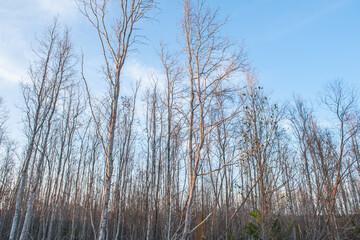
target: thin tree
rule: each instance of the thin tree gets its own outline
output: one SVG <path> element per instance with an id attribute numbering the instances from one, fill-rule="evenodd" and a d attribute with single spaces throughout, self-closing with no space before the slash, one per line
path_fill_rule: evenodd
<path id="1" fill-rule="evenodd" d="M 106 157 L 106 173 L 104 185 L 103 205 L 101 215 L 98 240 L 105 240 L 106 234 L 109 204 L 111 188 L 111 183 L 113 171 L 113 158 L 114 138 L 117 119 L 119 94 L 120 94 L 120 78 L 121 72 L 130 49 L 136 42 L 135 28 L 143 18 L 147 18 L 149 11 L 155 7 L 155 0 L 125 0 L 118 2 L 121 15 L 117 17 L 115 23 L 111 28 L 107 22 L 106 13 L 111 1 L 105 0 L 77 0 L 80 11 L 84 14 L 95 29 L 98 35 L 100 41 L 105 63 L 106 77 L 110 85 L 110 109 L 109 124 L 107 136 L 102 143 Z M 98 126 L 99 122 L 94 118 L 95 122 Z M 97 134 L 103 134 L 99 132 Z"/>
<path id="2" fill-rule="evenodd" d="M 15 235 L 18 224 L 20 210 L 20 206 L 24 190 L 28 172 L 28 170 L 38 135 L 51 112 L 52 104 L 49 104 L 54 100 L 51 98 L 53 91 L 53 86 L 51 80 L 56 74 L 56 69 L 54 73 L 51 65 L 54 63 L 54 55 L 56 54 L 58 41 L 57 24 L 56 19 L 53 24 L 49 27 L 43 40 L 40 40 L 40 48 L 36 53 L 39 58 L 31 64 L 29 72 L 31 83 L 22 85 L 22 89 L 25 103 L 25 110 L 26 116 L 25 120 L 26 128 L 26 132 L 28 139 L 27 147 L 24 161 L 22 166 L 19 185 L 16 200 L 15 210 L 9 238 L 11 240 L 15 239 Z"/>
<path id="3" fill-rule="evenodd" d="M 226 81 L 230 79 L 236 73 L 243 69 L 245 56 L 242 48 L 237 47 L 227 39 L 223 37 L 221 31 L 226 21 L 218 23 L 218 12 L 208 9 L 205 5 L 205 1 L 199 1 L 195 4 L 188 0 L 184 0 L 184 14 L 181 26 L 184 39 L 184 49 L 186 61 L 185 65 L 188 82 L 189 92 L 188 136 L 188 196 L 186 206 L 185 219 L 182 239 L 188 239 L 192 231 L 191 224 L 196 185 L 202 158 L 204 144 L 207 136 L 215 127 L 233 116 L 227 116 L 213 124 L 209 124 L 208 120 L 210 108 L 214 103 L 215 96 L 225 94 L 226 96 Z"/>

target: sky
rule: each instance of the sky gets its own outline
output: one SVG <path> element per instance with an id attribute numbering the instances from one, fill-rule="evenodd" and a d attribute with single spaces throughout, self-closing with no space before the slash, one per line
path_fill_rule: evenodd
<path id="1" fill-rule="evenodd" d="M 251 64 L 256 70 L 260 84 L 271 94 L 272 99 L 280 102 L 290 100 L 294 94 L 307 99 L 315 99 L 326 82 L 336 79 L 342 79 L 349 85 L 355 88 L 360 86 L 359 72 L 360 68 L 360 1 L 353 0 L 233 0 L 207 0 L 208 6 L 219 10 L 219 19 L 229 18 L 224 32 L 229 38 L 243 44 Z M 101 75 L 102 58 L 96 34 L 85 18 L 77 9 L 73 0 L 0 0 L 0 96 L 4 100 L 10 115 L 9 132 L 18 139 L 22 139 L 22 113 L 20 109 L 22 102 L 19 81 L 27 81 L 27 71 L 30 61 L 36 57 L 31 48 L 36 48 L 36 39 L 52 21 L 54 16 L 58 16 L 60 25 L 70 27 L 75 49 L 85 54 L 85 73 L 90 79 L 90 86 L 94 89 L 105 88 Z M 167 43 L 170 49 L 177 49 L 181 35 L 179 25 L 182 15 L 182 0 L 158 0 L 158 10 L 153 15 L 153 20 L 142 24 L 140 34 L 147 38 L 128 59 L 123 74 L 124 78 L 130 85 L 140 78 L 146 83 L 153 73 L 161 74 L 160 63 L 157 53 L 160 41 Z M 110 14 L 116 14 L 109 9 Z"/>

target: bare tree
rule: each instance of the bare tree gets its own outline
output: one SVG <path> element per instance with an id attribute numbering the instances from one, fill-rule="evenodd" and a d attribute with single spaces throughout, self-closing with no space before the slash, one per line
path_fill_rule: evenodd
<path id="1" fill-rule="evenodd" d="M 24 130 L 27 140 L 23 154 L 18 153 L 7 128 L 8 114 L 0 97 L 0 239 L 153 239 L 328 239 L 359 239 L 360 179 L 360 119 L 356 89 L 348 88 L 344 82 L 339 80 L 328 83 L 322 95 L 322 107 L 328 109 L 325 121 L 318 117 L 317 106 L 312 108 L 304 99 L 296 98 L 285 119 L 286 105 L 275 103 L 257 81 L 255 71 L 247 63 L 243 48 L 227 39 L 223 30 L 227 20 L 218 21 L 219 13 L 208 8 L 204 0 L 184 0 L 180 47 L 171 54 L 162 44 L 159 55 L 162 68 L 161 74 L 153 74 L 154 83 L 145 91 L 141 91 L 139 81 L 131 94 L 122 94 L 122 71 L 127 58 L 140 39 L 138 29 L 156 5 L 155 0 L 77 0 L 78 7 L 95 31 L 98 37 L 107 91 L 102 95 L 92 95 L 83 57 L 81 76 L 84 90 L 76 80 L 76 64 L 68 31 L 60 32 L 56 20 L 40 40 L 36 58 L 29 68 L 29 83 L 23 83 L 21 88 L 24 99 Z M 139 97 L 143 99 L 144 108 L 137 105 Z"/>
<path id="2" fill-rule="evenodd" d="M 171 238 L 172 212 L 172 208 L 173 194 L 172 189 L 174 185 L 173 174 L 173 170 L 175 165 L 175 161 L 173 151 L 172 140 L 174 133 L 174 122 L 173 124 L 174 118 L 175 106 L 176 90 L 177 84 L 180 80 L 181 76 L 181 69 L 177 63 L 177 59 L 176 55 L 172 55 L 165 50 L 165 46 L 161 43 L 161 48 L 160 57 L 166 78 L 165 98 L 164 102 L 166 106 L 167 118 L 166 148 L 166 166 L 167 170 L 166 183 L 166 205 L 167 209 L 166 230 L 166 240 Z"/>
<path id="3" fill-rule="evenodd" d="M 14 239 L 19 220 L 20 206 L 28 172 L 28 169 L 36 143 L 38 136 L 46 121 L 50 121 L 54 107 L 56 104 L 58 91 L 61 87 L 62 80 L 66 79 L 68 68 L 72 64 L 70 59 L 71 51 L 69 44 L 68 32 L 64 41 L 60 40 L 57 31 L 57 20 L 48 28 L 45 38 L 39 42 L 40 47 L 37 53 L 39 59 L 32 63 L 29 72 L 31 82 L 28 84 L 23 84 L 22 87 L 25 104 L 25 109 L 26 117 L 25 119 L 28 141 L 26 153 L 22 168 L 14 215 L 10 235 L 10 239 Z"/>
<path id="4" fill-rule="evenodd" d="M 338 138 L 338 147 L 335 158 L 335 167 L 336 171 L 334 184 L 328 195 L 330 203 L 328 211 L 329 213 L 325 223 L 326 226 L 331 219 L 333 219 L 333 225 L 335 230 L 338 230 L 338 227 L 336 217 L 336 212 L 333 211 L 336 203 L 336 197 L 344 177 L 346 176 L 344 172 L 349 168 L 346 165 L 345 160 L 349 152 L 352 137 L 357 134 L 360 129 L 360 124 L 358 120 L 356 105 L 357 101 L 355 91 L 346 87 L 343 81 L 339 80 L 336 80 L 326 85 L 323 100 L 324 103 L 328 108 L 336 117 L 338 125 L 336 129 L 337 133 L 333 134 Z M 340 238 L 338 234 L 334 232 L 333 237 L 337 239 Z M 351 166 L 354 162 L 350 162 Z"/>
<path id="5" fill-rule="evenodd" d="M 4 141 L 5 135 L 5 131 L 4 127 L 5 123 L 8 119 L 8 114 L 4 107 L 3 97 L 2 99 L 0 96 L 0 146 Z"/>
<path id="6" fill-rule="evenodd" d="M 106 10 L 110 3 L 108 0 L 104 0 L 100 1 L 96 0 L 79 0 L 78 5 L 80 10 L 87 18 L 97 32 L 102 48 L 106 71 L 106 78 L 110 85 L 110 95 L 111 107 L 109 119 L 109 128 L 106 142 L 102 142 L 106 155 L 106 177 L 104 189 L 103 204 L 102 214 L 98 239 L 105 239 L 105 234 L 107 227 L 108 211 L 111 188 L 111 181 L 113 170 L 113 152 L 115 128 L 117 119 L 118 106 L 118 102 L 120 91 L 120 75 L 129 51 L 136 41 L 135 28 L 139 21 L 147 17 L 149 11 L 155 7 L 155 0 L 127 0 L 118 2 L 121 15 L 117 18 L 113 27 L 110 27 L 106 19 Z M 97 125 L 99 122 L 94 119 Z"/>
<path id="7" fill-rule="evenodd" d="M 0 235 L 5 225 L 4 223 L 9 217 L 9 211 L 6 209 L 11 209 L 12 194 L 11 193 L 14 189 L 13 182 L 15 179 L 15 152 L 16 146 L 15 142 L 11 139 L 9 135 L 9 131 L 6 131 L 7 124 L 6 124 L 9 118 L 8 112 L 5 107 L 3 99 L 0 96 L 0 204 L 1 208 L 0 217 Z"/>
<path id="8" fill-rule="evenodd" d="M 25 218 L 25 220 L 21 234 L 20 239 L 26 239 L 28 232 L 31 216 L 32 205 L 34 200 L 34 195 L 37 190 L 41 176 L 41 172 L 43 165 L 45 161 L 45 157 L 47 153 L 48 143 L 49 138 L 52 128 L 53 118 L 56 112 L 57 108 L 57 104 L 59 100 L 61 92 L 69 83 L 73 74 L 73 68 L 72 70 L 73 62 L 72 48 L 69 36 L 69 32 L 66 30 L 62 39 L 58 39 L 56 43 L 56 48 L 55 53 L 53 57 L 51 69 L 54 72 L 52 77 L 46 80 L 49 82 L 49 87 L 51 91 L 47 105 L 49 109 L 49 113 L 45 122 L 43 132 L 43 136 L 40 157 L 39 157 L 36 175 L 36 179 L 32 186 L 30 193 L 30 197 Z"/>
<path id="9" fill-rule="evenodd" d="M 212 11 L 205 6 L 205 1 L 199 1 L 195 4 L 188 0 L 184 1 L 184 15 L 181 23 L 184 40 L 184 49 L 186 61 L 185 65 L 188 82 L 188 86 L 190 90 L 189 96 L 188 135 L 188 190 L 189 190 L 186 208 L 184 227 L 182 239 L 189 239 L 191 232 L 191 223 L 196 184 L 203 154 L 202 151 L 207 135 L 219 124 L 232 117 L 231 115 L 224 118 L 213 124 L 208 124 L 209 111 L 214 103 L 214 99 L 216 95 L 226 94 L 226 81 L 238 72 L 244 68 L 244 53 L 242 48 L 238 48 L 221 36 L 221 30 L 226 22 L 217 22 L 218 15 L 217 11 Z"/>

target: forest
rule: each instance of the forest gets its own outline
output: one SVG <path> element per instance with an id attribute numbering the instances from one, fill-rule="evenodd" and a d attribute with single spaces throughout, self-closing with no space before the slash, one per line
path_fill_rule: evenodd
<path id="1" fill-rule="evenodd" d="M 78 14 L 85 18 L 97 37 L 96 42 L 100 46 L 102 65 L 98 66 L 104 76 L 98 82 L 106 87 L 106 91 L 100 94 L 88 84 L 91 78 L 86 70 L 87 58 L 72 41 L 71 32 L 55 19 L 40 36 L 34 48 L 36 56 L 29 65 L 27 79 L 21 84 L 23 133 L 26 140 L 22 147 L 16 144 L 7 128 L 9 119 L 7 106 L 0 97 L 0 239 L 48 239 L 147 239 L 183 239 L 360 239 L 360 125 L 359 90 L 347 85 L 346 80 L 336 79 L 327 82 L 319 94 L 319 104 L 296 95 L 287 102 L 275 102 L 257 77 L 257 72 L 249 59 L 244 45 L 229 39 L 223 31 L 227 20 L 221 18 L 217 10 L 209 7 L 206 1 L 183 0 L 182 17 L 179 21 L 178 49 L 169 49 L 166 44 L 161 44 L 158 57 L 162 64 L 161 76 L 151 76 L 151 82 L 143 88 L 141 81 L 133 82 L 132 93 L 123 93 L 123 67 L 132 51 L 142 42 L 141 23 L 152 19 L 159 4 L 154 0 L 77 0 Z M 109 7 L 116 8 L 116 18 L 108 17 Z M 323 123 L 322 113 L 331 123 Z"/>

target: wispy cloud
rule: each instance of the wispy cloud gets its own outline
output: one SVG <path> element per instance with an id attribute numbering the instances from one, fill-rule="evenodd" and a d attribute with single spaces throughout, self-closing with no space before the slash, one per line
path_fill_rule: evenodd
<path id="1" fill-rule="evenodd" d="M 0 25 L 0 80 L 2 84 L 7 82 L 11 83 L 20 81 L 23 76 L 23 73 L 26 71 L 28 64 L 26 57 L 29 53 L 31 51 L 30 47 L 30 43 L 26 42 L 25 38 L 19 29 L 15 28 L 11 28 L 11 25 L 4 26 Z"/>
<path id="2" fill-rule="evenodd" d="M 68 19 L 69 21 L 69 18 L 73 19 L 77 17 L 77 12 L 76 5 L 74 0 L 36 0 L 37 5 L 39 6 L 39 10 L 45 13 L 50 16 L 58 15 L 63 17 L 64 19 Z"/>
<path id="3" fill-rule="evenodd" d="M 131 58 L 126 64 L 123 72 L 123 76 L 131 81 L 127 81 L 134 84 L 137 81 L 141 80 L 141 85 L 143 89 L 151 87 L 155 82 L 158 82 L 160 87 L 161 87 L 161 81 L 163 80 L 164 76 L 159 71 L 152 67 L 148 66 L 141 62 L 133 58 Z M 130 89 L 132 86 L 129 85 L 126 81 L 123 81 L 123 85 L 125 89 Z"/>
<path id="4" fill-rule="evenodd" d="M 25 73 L 22 68 L 21 68 L 12 62 L 7 59 L 0 56 L 0 82 L 1 84 L 8 83 L 14 83 L 18 82 L 22 79 L 25 74 Z"/>
<path id="5" fill-rule="evenodd" d="M 0 1 L 0 13 L 1 17 L 0 26 L 0 78 L 2 85 L 6 82 L 17 82 L 22 79 L 22 74 L 26 72 L 30 59 L 33 55 L 31 48 L 31 44 L 34 43 L 35 33 L 40 33 L 52 20 L 54 16 L 59 16 L 61 23 L 65 23 L 65 24 L 76 21 L 79 16 L 77 11 L 75 2 L 72 0 L 14 0 L 10 1 Z"/>

